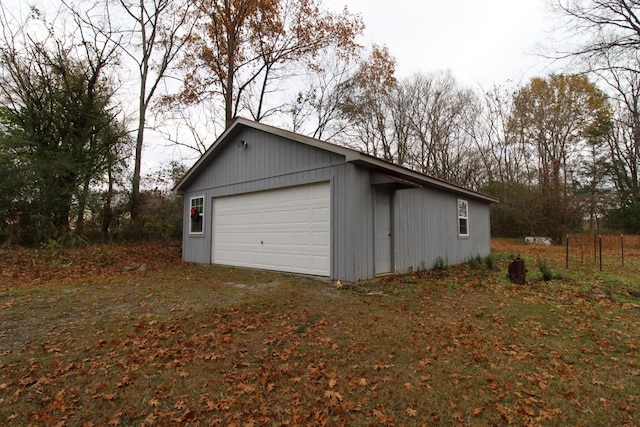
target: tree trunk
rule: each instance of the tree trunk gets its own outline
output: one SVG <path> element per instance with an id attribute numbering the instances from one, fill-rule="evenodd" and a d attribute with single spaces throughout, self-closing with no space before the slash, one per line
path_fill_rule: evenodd
<path id="1" fill-rule="evenodd" d="M 147 97 L 146 93 L 149 65 L 147 61 L 143 61 L 140 66 L 140 74 L 141 82 L 139 96 L 139 102 L 138 127 L 136 135 L 136 143 L 134 163 L 134 170 L 132 180 L 131 211 L 131 218 L 136 235 L 141 234 L 140 223 L 140 194 L 141 172 L 141 163 L 144 138 L 144 134 L 146 119 L 146 112 L 148 104 L 146 99 Z"/>
<path id="2" fill-rule="evenodd" d="M 103 242 L 107 242 L 109 239 L 109 232 L 110 226 L 112 219 L 113 214 L 112 209 L 112 201 L 114 185 L 113 172 L 113 164 L 110 160 L 107 168 L 108 180 L 108 190 L 105 196 L 105 203 L 103 208 L 102 229 L 102 236 Z"/>
<path id="3" fill-rule="evenodd" d="M 132 180 L 131 211 L 130 209 L 131 218 L 136 228 L 140 218 L 140 194 L 141 172 L 141 163 L 144 132 L 144 116 L 142 112 L 140 115 L 139 126 L 137 133 L 134 163 L 134 170 Z"/>
<path id="4" fill-rule="evenodd" d="M 227 65 L 226 90 L 225 97 L 225 128 L 228 128 L 233 120 L 234 116 L 234 110 L 233 106 L 234 96 L 234 55 L 230 53 L 229 58 L 229 62 Z M 230 43 L 234 42 L 233 41 L 233 37 L 230 37 Z"/>
<path id="5" fill-rule="evenodd" d="M 90 178 L 88 176 L 84 181 L 82 189 L 78 197 L 78 211 L 75 230 L 78 235 L 82 235 L 84 231 L 84 215 L 89 189 Z"/>

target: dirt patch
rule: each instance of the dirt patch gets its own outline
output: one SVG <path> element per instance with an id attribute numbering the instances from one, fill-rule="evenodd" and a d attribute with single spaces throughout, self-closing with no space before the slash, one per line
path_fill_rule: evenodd
<path id="1" fill-rule="evenodd" d="M 228 282 L 223 284 L 223 286 L 229 286 L 236 289 L 241 291 L 254 292 L 271 289 L 278 287 L 281 284 L 277 281 L 271 281 L 273 282 L 259 283 L 248 284 L 242 283 L 238 283 Z"/>

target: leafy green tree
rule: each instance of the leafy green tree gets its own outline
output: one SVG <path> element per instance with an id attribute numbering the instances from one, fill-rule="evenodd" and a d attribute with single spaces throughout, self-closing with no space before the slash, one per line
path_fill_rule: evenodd
<path id="1" fill-rule="evenodd" d="M 76 48 L 64 46 L 61 41 L 53 39 L 37 42 L 27 38 L 25 43 L 19 44 L 16 39 L 0 48 L 0 115 L 2 134 L 0 156 L 16 172 L 14 176 L 21 191 L 2 200 L 4 212 L 19 206 L 21 227 L 27 231 L 25 237 L 32 241 L 61 237 L 70 231 L 73 219 L 82 227 L 85 196 L 91 184 L 103 176 L 106 160 L 114 145 L 122 140 L 105 136 L 117 125 L 116 112 L 112 107 L 113 87 L 104 76 L 104 71 L 113 59 L 110 52 L 85 50 L 88 55 L 84 60 L 78 58 Z M 72 217 L 73 207 L 79 203 L 79 216 Z"/>
<path id="2" fill-rule="evenodd" d="M 509 182 L 493 181 L 481 186 L 480 191 L 498 198 L 500 202 L 491 206 L 491 231 L 493 236 L 506 237 L 519 237 L 536 235 L 536 230 L 541 230 L 543 220 L 539 214 L 541 207 L 540 193 L 525 184 L 513 181 Z"/>
<path id="3" fill-rule="evenodd" d="M 0 133 L 0 241 L 10 246 L 21 241 L 21 232 L 20 221 L 23 213 L 27 208 L 30 194 L 32 194 L 34 178 L 30 171 L 23 167 L 21 159 L 16 155 L 16 151 L 12 146 L 11 141 L 5 127 L 1 124 L 6 121 L 0 118 L 0 126 L 2 126 Z"/>

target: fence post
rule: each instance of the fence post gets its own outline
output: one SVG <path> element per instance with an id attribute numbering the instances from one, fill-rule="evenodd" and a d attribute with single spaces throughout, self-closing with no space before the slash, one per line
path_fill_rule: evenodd
<path id="1" fill-rule="evenodd" d="M 600 272 L 602 272 L 602 234 L 599 234 L 598 239 L 599 237 L 599 262 Z"/>
<path id="2" fill-rule="evenodd" d="M 624 266 L 624 234 L 621 234 L 621 262 L 623 268 Z"/>
<path id="3" fill-rule="evenodd" d="M 569 236 L 567 233 L 566 238 L 566 269 L 570 268 L 569 267 Z"/>

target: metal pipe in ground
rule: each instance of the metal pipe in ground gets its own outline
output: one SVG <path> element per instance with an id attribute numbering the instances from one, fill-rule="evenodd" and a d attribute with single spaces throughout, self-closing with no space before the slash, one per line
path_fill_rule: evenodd
<path id="1" fill-rule="evenodd" d="M 598 239 L 599 237 L 599 264 L 600 272 L 602 272 L 602 234 L 599 234 Z"/>

